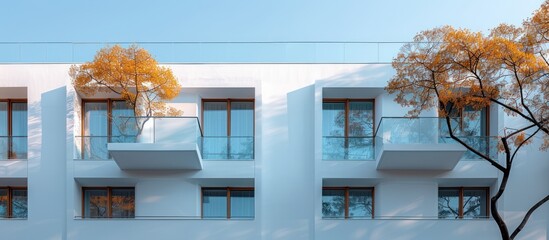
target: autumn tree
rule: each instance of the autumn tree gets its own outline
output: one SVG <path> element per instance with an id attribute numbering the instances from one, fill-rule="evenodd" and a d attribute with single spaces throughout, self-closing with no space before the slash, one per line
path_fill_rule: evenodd
<path id="1" fill-rule="evenodd" d="M 132 109 L 135 115 L 142 118 L 128 118 L 124 121 L 118 120 L 122 128 L 130 126 L 136 128 L 138 135 L 142 130 L 144 125 L 148 119 L 154 116 L 176 116 L 181 114 L 181 112 L 166 105 L 166 101 L 174 98 L 179 94 L 181 87 L 171 71 L 168 67 L 159 66 L 156 60 L 144 49 L 134 45 L 127 48 L 116 45 L 111 47 L 106 47 L 98 51 L 93 61 L 78 65 L 71 66 L 69 74 L 71 75 L 73 85 L 77 91 L 85 96 L 92 96 L 98 93 L 116 93 Z M 133 124 L 128 121 L 134 121 Z"/>
<path id="2" fill-rule="evenodd" d="M 523 216 L 519 224 L 510 229 L 509 222 L 500 215 L 498 201 L 504 193 L 514 164 L 517 160 L 517 153 L 522 147 L 533 142 L 534 136 L 543 139 L 539 149 L 545 152 L 549 147 L 549 66 L 547 46 L 549 42 L 549 0 L 519 27 L 503 24 L 491 30 L 488 35 L 463 29 L 457 29 L 447 26 L 421 32 L 415 36 L 414 41 L 404 45 L 392 64 L 396 72 L 395 76 L 390 80 L 386 90 L 395 96 L 396 102 L 411 109 L 409 115 L 416 116 L 423 111 L 435 108 L 439 110 L 439 116 L 443 118 L 447 132 L 451 138 L 495 167 L 502 175 L 496 192 L 491 198 L 491 214 L 498 226 L 503 240 L 515 239 L 527 223 L 532 214 L 541 206 L 549 200 L 549 194 L 531 206 Z M 467 107 L 479 110 L 494 105 L 502 108 L 508 116 L 522 119 L 524 124 L 502 131 L 498 137 L 500 150 L 505 159 L 500 163 L 497 158 L 482 151 L 466 140 L 463 135 L 452 127 L 452 112 Z"/>

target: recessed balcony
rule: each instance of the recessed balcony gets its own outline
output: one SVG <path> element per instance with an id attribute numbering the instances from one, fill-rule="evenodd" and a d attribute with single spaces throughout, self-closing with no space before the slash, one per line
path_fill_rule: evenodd
<path id="1" fill-rule="evenodd" d="M 441 130 L 446 128 L 445 122 L 440 118 L 382 118 L 376 132 L 375 141 L 375 148 L 377 165 L 377 169 L 384 170 L 452 170 L 461 159 L 473 159 L 480 158 L 449 137 Z M 460 136 L 459 138 L 477 150 L 492 157 L 497 157 L 497 139 L 493 137 L 465 136 Z"/>

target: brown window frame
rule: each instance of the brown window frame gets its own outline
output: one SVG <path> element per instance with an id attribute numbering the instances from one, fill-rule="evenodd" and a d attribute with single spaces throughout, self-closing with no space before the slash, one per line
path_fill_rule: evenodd
<path id="1" fill-rule="evenodd" d="M 480 216 L 480 218 L 490 218 L 490 187 L 466 187 L 460 186 L 462 187 L 439 187 L 438 190 L 458 190 L 458 195 L 459 199 L 458 204 L 458 219 L 464 219 L 463 212 L 463 204 L 464 190 L 485 190 L 486 194 L 486 216 Z"/>
<path id="2" fill-rule="evenodd" d="M 485 137 L 490 136 L 490 107 L 488 106 L 484 108 L 483 107 L 481 111 L 484 110 L 486 114 L 485 124 L 486 128 L 485 134 L 482 136 L 480 137 Z M 464 119 L 465 118 L 463 112 L 464 112 L 464 108 L 460 108 L 458 109 L 457 109 L 459 117 L 458 115 L 459 120 L 460 118 L 459 129 L 462 130 L 463 130 L 464 126 L 463 127 Z M 442 105 L 440 105 L 440 108 L 442 108 Z M 441 126 L 440 126 L 438 127 L 443 127 Z"/>
<path id="3" fill-rule="evenodd" d="M 82 187 L 81 192 L 81 196 L 82 200 L 81 203 L 81 214 L 82 219 L 86 218 L 90 218 L 95 219 L 94 217 L 86 217 L 85 214 L 85 201 L 86 203 L 85 195 L 85 191 L 88 190 L 106 190 L 107 192 L 107 217 L 103 217 L 106 218 L 113 218 L 112 215 L 112 190 L 119 189 L 126 189 L 126 190 L 130 189 L 134 190 L 134 216 L 135 214 L 135 187 Z"/>
<path id="4" fill-rule="evenodd" d="M 353 218 L 349 216 L 349 191 L 352 190 L 370 190 L 372 194 L 372 213 L 371 218 L 374 219 L 375 217 L 375 188 L 373 187 L 352 187 L 346 186 L 344 187 L 323 187 L 322 190 L 344 190 L 345 202 L 344 220 L 345 219 L 351 219 Z M 322 196 L 324 196 L 323 193 Z"/>
<path id="5" fill-rule="evenodd" d="M 26 190 L 27 192 L 27 202 L 28 200 L 28 188 L 26 187 L 15 187 L 8 186 L 4 187 L 0 187 L 0 189 L 4 189 L 7 190 L 8 194 L 8 200 L 7 198 L 8 203 L 7 214 L 5 217 L 6 218 L 13 218 L 13 206 L 12 200 L 13 194 L 13 190 Z M 28 212 L 28 209 L 27 210 Z"/>
<path id="6" fill-rule="evenodd" d="M 201 125 L 204 129 L 203 133 L 204 132 L 206 127 L 205 123 L 204 114 L 204 103 L 209 102 L 226 102 L 227 106 L 227 137 L 231 137 L 231 102 L 251 102 L 253 105 L 253 133 L 252 131 L 253 136 L 251 137 L 255 138 L 255 125 L 256 127 L 255 120 L 255 99 L 251 98 L 221 98 L 219 99 L 213 98 L 211 99 L 202 99 L 201 104 Z M 228 141 L 227 145 L 228 149 L 227 154 L 227 159 L 229 159 L 230 151 L 231 147 L 230 145 L 230 141 Z M 255 158 L 255 144 L 253 144 L 252 149 L 253 153 L 251 158 Z"/>
<path id="7" fill-rule="evenodd" d="M 376 117 L 375 112 L 375 99 L 357 99 L 343 98 L 345 99 L 337 98 L 325 98 L 324 100 L 323 98 L 323 103 L 344 103 L 345 105 L 345 121 L 344 132 L 344 136 L 346 140 L 346 146 L 348 146 L 348 142 L 347 140 L 349 136 L 349 121 L 350 103 L 353 102 L 371 102 L 372 104 L 372 136 L 370 137 L 374 137 L 376 127 L 375 118 Z"/>
<path id="8" fill-rule="evenodd" d="M 201 208 L 201 219 L 204 219 L 203 211 L 204 211 L 203 203 L 204 197 L 204 190 L 226 190 L 227 192 L 226 199 L 227 203 L 227 219 L 231 219 L 231 205 L 230 199 L 231 195 L 231 191 L 253 191 L 254 193 L 254 205 L 255 203 L 255 188 L 253 187 L 202 187 L 201 190 L 201 198 L 200 202 Z"/>
<path id="9" fill-rule="evenodd" d="M 28 100 L 24 98 L 18 99 L 20 98 L 14 98 L 12 99 L 0 99 L 0 102 L 6 102 L 8 107 L 7 110 L 7 118 L 8 127 L 7 125 L 8 135 L 5 137 L 8 137 L 8 159 L 16 159 L 12 150 L 12 137 L 28 137 L 28 132 L 26 136 L 13 136 L 12 121 L 12 103 L 27 103 L 27 115 L 28 113 Z M 28 148 L 27 150 L 27 155 L 28 153 Z M 27 121 L 27 125 L 28 127 L 28 123 Z"/>

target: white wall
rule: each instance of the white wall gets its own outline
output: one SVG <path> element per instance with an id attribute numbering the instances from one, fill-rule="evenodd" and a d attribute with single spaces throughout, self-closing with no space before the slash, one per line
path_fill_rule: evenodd
<path id="1" fill-rule="evenodd" d="M 471 239 L 498 239 L 498 230 L 492 220 L 411 220 L 406 218 L 436 216 L 438 186 L 466 186 L 481 185 L 492 186 L 500 175 L 485 162 L 460 162 L 453 171 L 377 171 L 373 161 L 322 161 L 321 138 L 323 89 L 341 87 L 365 89 L 366 98 L 376 98 L 376 120 L 383 116 L 403 116 L 407 111 L 392 101 L 392 97 L 381 90 L 393 73 L 388 65 L 326 64 L 175 64 L 170 66 L 184 88 L 181 96 L 172 101 L 173 106 L 183 107 L 185 116 L 200 116 L 200 100 L 221 94 L 226 97 L 255 95 L 256 113 L 255 161 L 205 161 L 203 171 L 177 172 L 123 172 L 111 161 L 73 161 L 74 139 L 80 127 L 78 97 L 71 86 L 67 72 L 70 65 L 56 64 L 37 64 L 25 65 L 0 65 L 0 87 L 27 87 L 29 103 L 29 157 L 28 164 L 29 220 L 3 220 L 0 224 L 3 239 L 207 239 Z M 547 152 L 539 152 L 533 144 L 520 153 L 508 189 L 502 202 L 503 215 L 515 224 L 528 206 L 549 192 L 547 185 L 549 177 L 545 172 L 549 165 Z M 74 219 L 81 214 L 81 186 L 136 186 L 136 215 L 158 216 L 158 220 L 110 220 Z M 200 216 L 200 186 L 255 186 L 256 200 L 256 216 L 254 220 L 186 220 L 183 216 Z M 401 216 L 390 220 L 322 220 L 321 207 L 321 188 L 325 184 L 375 187 L 376 204 L 375 208 L 376 216 Z M 549 209 L 545 205 L 532 218 L 519 239 L 547 239 Z M 15 178 L 6 177 L 0 170 L 0 185 L 6 185 Z M 513 119 L 499 122 L 497 131 L 514 123 Z M 160 219 L 160 216 L 180 216 L 174 220 Z M 492 110 L 497 114 L 503 119 L 502 111 Z M 433 111 L 424 116 L 436 116 Z"/>

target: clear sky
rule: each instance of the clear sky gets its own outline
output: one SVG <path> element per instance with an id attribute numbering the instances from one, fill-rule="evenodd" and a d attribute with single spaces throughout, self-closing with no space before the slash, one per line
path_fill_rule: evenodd
<path id="1" fill-rule="evenodd" d="M 280 0 L 273 1 L 257 0 L 158 0 L 151 1 L 125 0 L 77 0 L 56 1 L 20 0 L 0 0 L 0 42 L 13 41 L 129 41 L 133 42 L 154 41 L 409 41 L 419 31 L 446 24 L 478 30 L 487 30 L 502 22 L 519 24 L 541 5 L 542 0 L 463 0 L 457 1 L 435 0 Z"/>

